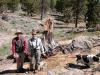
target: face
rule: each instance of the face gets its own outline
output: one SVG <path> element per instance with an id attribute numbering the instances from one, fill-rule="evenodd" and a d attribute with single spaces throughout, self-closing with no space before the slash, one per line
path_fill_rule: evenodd
<path id="1" fill-rule="evenodd" d="M 19 37 L 20 39 L 21 36 L 22 35 L 18 33 L 17 35 L 16 33 L 17 37 Z"/>
<path id="2" fill-rule="evenodd" d="M 31 33 L 32 37 L 35 37 L 37 35 L 33 33 L 33 32 Z"/>
<path id="3" fill-rule="evenodd" d="M 76 58 L 80 60 L 81 59 L 81 55 L 79 54 L 80 55 L 76 55 Z"/>

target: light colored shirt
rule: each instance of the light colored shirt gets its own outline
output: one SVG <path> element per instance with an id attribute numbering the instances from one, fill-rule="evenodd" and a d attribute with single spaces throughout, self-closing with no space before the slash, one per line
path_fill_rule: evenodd
<path id="1" fill-rule="evenodd" d="M 41 50 L 41 53 L 45 54 L 43 53 L 45 53 L 44 50 L 42 42 L 40 38 L 36 37 L 33 39 L 31 38 L 29 41 L 29 51 L 34 49 L 34 48 L 38 50 Z"/>

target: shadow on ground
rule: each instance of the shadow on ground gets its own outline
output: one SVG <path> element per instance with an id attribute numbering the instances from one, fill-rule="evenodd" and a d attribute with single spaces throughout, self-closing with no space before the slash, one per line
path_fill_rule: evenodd
<path id="1" fill-rule="evenodd" d="M 7 70 L 0 72 L 0 75 L 5 74 L 17 73 L 24 73 L 28 70 L 27 69 L 23 70 L 25 71 L 17 72 L 17 70 Z"/>
<path id="2" fill-rule="evenodd" d="M 82 65 L 81 65 L 70 63 L 66 64 L 66 67 L 64 68 L 70 68 L 83 69 L 88 69 L 90 67 Z"/>

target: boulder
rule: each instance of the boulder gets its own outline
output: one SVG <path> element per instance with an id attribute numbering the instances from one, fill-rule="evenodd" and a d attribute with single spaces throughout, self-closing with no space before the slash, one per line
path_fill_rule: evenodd
<path id="1" fill-rule="evenodd" d="M 94 32 L 95 30 L 95 28 L 88 28 L 87 31 L 90 32 Z"/>
<path id="2" fill-rule="evenodd" d="M 79 36 L 75 38 L 74 38 L 71 43 L 66 45 L 64 49 L 66 52 L 66 50 L 70 52 L 71 52 L 76 49 L 87 50 L 91 50 L 91 48 L 98 46 L 100 46 L 100 37 L 98 36 L 99 37 L 95 36 L 90 37 L 92 36 L 88 37 L 90 36 Z"/>
<path id="3" fill-rule="evenodd" d="M 93 46 L 92 39 L 90 37 L 86 36 L 79 36 L 81 37 L 76 37 L 72 42 L 72 44 L 74 47 L 75 48 L 87 49 L 91 49 Z"/>
<path id="4" fill-rule="evenodd" d="M 95 30 L 100 31 L 100 24 L 97 24 L 95 28 Z"/>

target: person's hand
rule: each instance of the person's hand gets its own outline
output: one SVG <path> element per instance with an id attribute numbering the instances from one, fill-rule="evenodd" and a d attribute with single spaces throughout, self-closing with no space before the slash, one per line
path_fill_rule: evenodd
<path id="1" fill-rule="evenodd" d="M 14 58 L 18 58 L 20 56 L 16 53 L 14 53 Z"/>
<path id="2" fill-rule="evenodd" d="M 43 59 L 44 57 L 46 60 L 47 57 L 45 53 L 41 55 L 43 55 Z"/>
<path id="3" fill-rule="evenodd" d="M 45 52 L 43 55 L 44 56 L 46 56 Z"/>
<path id="4" fill-rule="evenodd" d="M 28 55 L 30 54 L 26 51 L 23 52 L 27 55 Z"/>
<path id="5" fill-rule="evenodd" d="M 31 60 L 32 58 L 29 54 L 28 58 Z"/>

